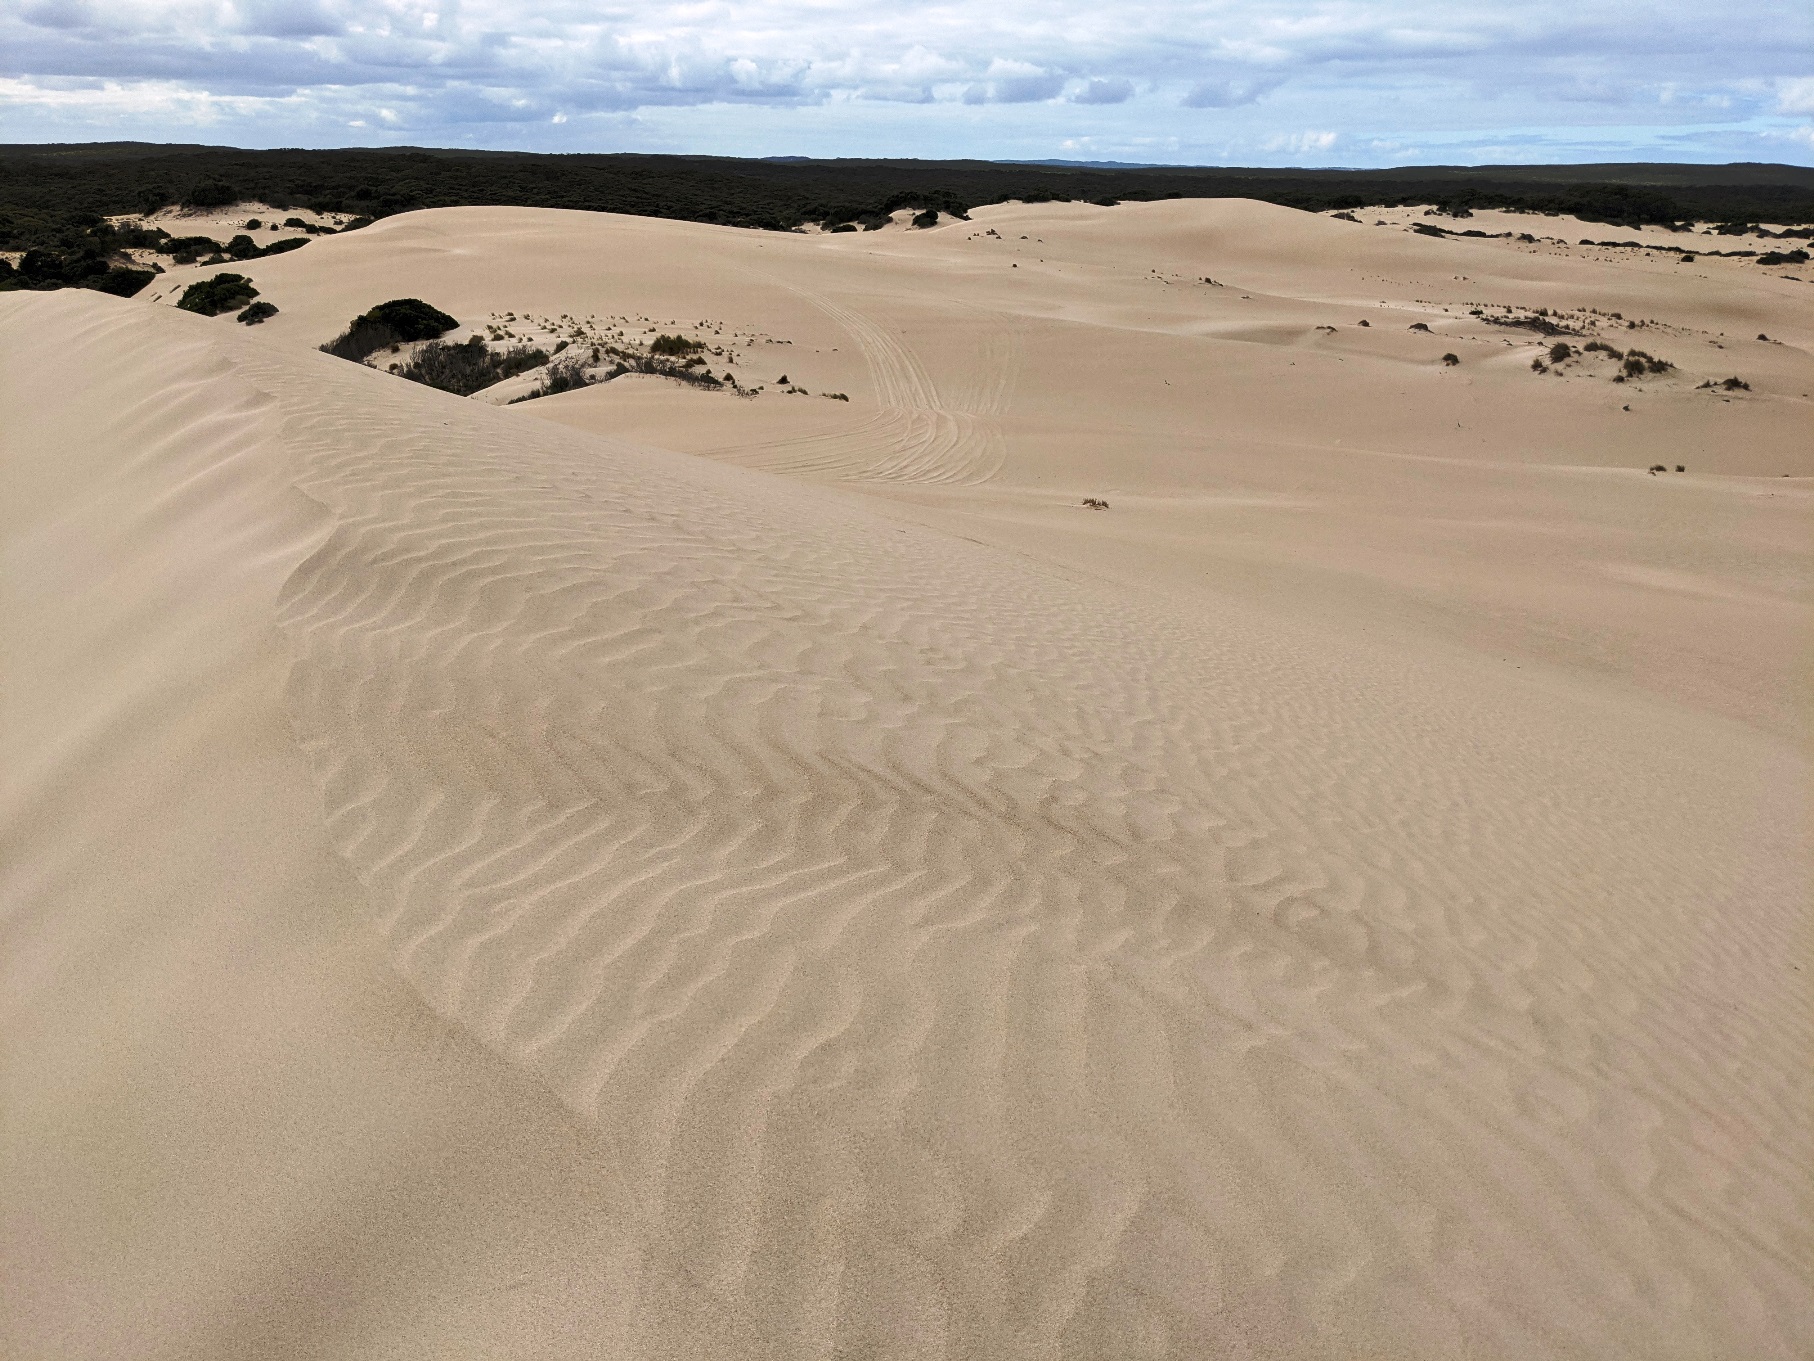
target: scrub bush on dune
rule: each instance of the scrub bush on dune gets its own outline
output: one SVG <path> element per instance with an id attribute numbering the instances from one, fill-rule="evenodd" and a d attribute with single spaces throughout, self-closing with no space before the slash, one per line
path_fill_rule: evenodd
<path id="1" fill-rule="evenodd" d="M 208 316 L 214 316 L 229 310 L 239 310 L 253 301 L 258 295 L 258 291 L 244 275 L 224 272 L 188 286 L 177 304 L 178 308 Z"/>
<path id="2" fill-rule="evenodd" d="M 460 345 L 434 341 L 422 347 L 409 362 L 394 370 L 400 377 L 458 395 L 469 396 L 505 379 L 538 367 L 548 362 L 548 354 L 541 349 L 520 345 L 502 352 L 492 351 L 481 337 L 474 336 Z"/>
<path id="3" fill-rule="evenodd" d="M 457 325 L 456 319 L 419 299 L 405 298 L 381 303 L 355 319 L 341 335 L 320 347 L 322 351 L 356 362 L 364 362 L 371 354 L 401 343 L 437 338 Z"/>

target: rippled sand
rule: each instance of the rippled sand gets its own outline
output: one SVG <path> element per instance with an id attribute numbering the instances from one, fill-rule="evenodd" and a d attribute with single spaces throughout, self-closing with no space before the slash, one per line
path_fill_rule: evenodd
<path id="1" fill-rule="evenodd" d="M 0 296 L 5 379 L 4 1074 L 4 1351 L 28 1357 L 1799 1357 L 1814 1349 L 1806 681 L 1810 652 L 1809 286 L 1742 271 L 1569 259 L 1232 203 L 991 208 L 932 231 L 805 237 L 537 210 L 416 213 L 244 268 L 281 313 L 260 329 L 86 293 Z M 503 409 L 426 390 L 313 350 L 374 301 L 411 294 L 461 318 L 609 315 L 736 334 L 749 401 L 639 377 Z M 1601 333 L 1673 360 L 1670 376 L 1619 386 L 1588 360 L 1536 375 L 1537 336 L 1469 315 L 1482 302 L 1623 313 Z M 1730 397 L 1695 385 L 1735 371 L 1753 386 Z"/>

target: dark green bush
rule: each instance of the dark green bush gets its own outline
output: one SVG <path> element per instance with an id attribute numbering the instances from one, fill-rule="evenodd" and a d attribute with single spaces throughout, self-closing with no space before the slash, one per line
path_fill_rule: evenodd
<path id="1" fill-rule="evenodd" d="M 657 356 L 683 357 L 702 351 L 705 347 L 703 343 L 690 340 L 682 336 L 662 334 L 657 336 L 649 348 L 650 355 Z"/>
<path id="2" fill-rule="evenodd" d="M 260 324 L 269 317 L 277 314 L 278 309 L 268 301 L 258 301 L 252 303 L 236 316 L 236 321 L 247 325 Z"/>
<path id="3" fill-rule="evenodd" d="M 437 338 L 458 324 L 455 318 L 417 298 L 403 298 L 384 302 L 372 308 L 359 319 L 386 325 L 407 342 Z"/>
<path id="4" fill-rule="evenodd" d="M 1654 357 L 1641 350 L 1634 348 L 1627 352 L 1623 365 L 1623 373 L 1629 377 L 1637 377 L 1646 373 L 1659 374 L 1667 372 L 1675 367 L 1670 361 Z"/>
<path id="5" fill-rule="evenodd" d="M 177 306 L 181 309 L 209 316 L 244 307 L 257 297 L 258 291 L 245 276 L 232 273 L 222 273 L 187 286 Z"/>
<path id="6" fill-rule="evenodd" d="M 238 201 L 240 196 L 236 188 L 223 180 L 209 179 L 195 185 L 183 199 L 186 206 L 205 209 L 225 206 Z"/>
<path id="7" fill-rule="evenodd" d="M 104 275 L 86 282 L 86 287 L 115 296 L 124 297 L 134 296 L 150 283 L 155 276 L 154 271 L 115 267 L 108 269 Z"/>
<path id="8" fill-rule="evenodd" d="M 371 354 L 397 344 L 436 338 L 457 325 L 456 319 L 419 299 L 405 298 L 381 303 L 355 319 L 341 335 L 320 347 L 325 352 L 356 362 L 364 362 Z"/>

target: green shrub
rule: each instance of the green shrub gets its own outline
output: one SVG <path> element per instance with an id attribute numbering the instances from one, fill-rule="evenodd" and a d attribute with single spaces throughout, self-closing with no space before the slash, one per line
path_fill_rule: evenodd
<path id="1" fill-rule="evenodd" d="M 1566 343 L 1558 342 L 1550 347 L 1547 357 L 1551 364 L 1558 364 L 1568 359 L 1572 353 L 1570 346 Z"/>
<path id="2" fill-rule="evenodd" d="M 359 319 L 388 326 L 406 341 L 434 339 L 458 325 L 455 318 L 417 298 L 404 298 L 384 302 L 372 308 Z"/>
<path id="3" fill-rule="evenodd" d="M 237 314 L 235 320 L 241 323 L 251 325 L 261 323 L 278 312 L 276 306 L 267 301 L 256 301 Z"/>
<path id="4" fill-rule="evenodd" d="M 705 349 L 704 344 L 676 335 L 661 334 L 650 344 L 649 351 L 652 356 L 665 357 L 683 357 L 694 354 Z"/>
<path id="5" fill-rule="evenodd" d="M 205 209 L 226 206 L 239 200 L 239 191 L 228 183 L 218 179 L 210 179 L 202 182 L 193 187 L 183 199 L 186 206 Z"/>
<path id="6" fill-rule="evenodd" d="M 242 308 L 258 296 L 258 291 L 245 276 L 233 273 L 222 273 L 187 286 L 177 306 L 182 309 L 208 316 L 214 316 L 226 311 Z"/>
<path id="7" fill-rule="evenodd" d="M 155 276 L 153 271 L 128 268 L 112 267 L 97 279 L 88 280 L 83 286 L 115 296 L 126 297 L 134 296 L 150 283 Z"/>
<path id="8" fill-rule="evenodd" d="M 1446 366 L 1456 366 L 1460 364 L 1459 356 L 1452 352 L 1443 354 L 1441 362 Z"/>
<path id="9" fill-rule="evenodd" d="M 380 303 L 352 321 L 344 333 L 320 347 L 322 351 L 356 362 L 364 362 L 371 354 L 401 343 L 437 338 L 458 324 L 456 319 L 419 299 L 403 298 Z"/>

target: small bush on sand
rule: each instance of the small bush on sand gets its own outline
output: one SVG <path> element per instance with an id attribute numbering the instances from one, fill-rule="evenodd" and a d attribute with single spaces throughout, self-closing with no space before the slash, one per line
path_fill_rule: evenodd
<path id="1" fill-rule="evenodd" d="M 1090 497 L 1083 500 L 1082 505 L 1086 508 L 1094 510 L 1109 510 L 1109 504 L 1106 500 L 1094 497 Z"/>
<path id="2" fill-rule="evenodd" d="M 1542 373 L 1547 371 L 1547 367 L 1543 359 L 1539 356 L 1532 359 L 1530 366 L 1533 372 Z"/>
<path id="3" fill-rule="evenodd" d="M 1571 357 L 1572 351 L 1569 345 L 1561 341 L 1551 346 L 1547 354 L 1548 361 L 1552 364 L 1559 364 Z"/>
<path id="4" fill-rule="evenodd" d="M 939 213 L 934 209 L 926 209 L 913 216 L 911 225 L 915 228 L 922 229 L 938 226 Z"/>
<path id="5" fill-rule="evenodd" d="M 1595 339 L 1586 343 L 1583 348 L 1586 352 L 1598 352 L 1603 353 L 1615 360 L 1620 360 L 1624 358 L 1624 353 L 1612 346 L 1602 341 Z"/>
<path id="6" fill-rule="evenodd" d="M 1724 380 L 1718 385 L 1728 391 L 1734 391 L 1738 390 L 1749 391 L 1751 386 L 1745 381 L 1735 376 Z"/>
<path id="7" fill-rule="evenodd" d="M 652 356 L 682 358 L 699 352 L 705 349 L 704 344 L 678 335 L 659 334 L 649 346 L 649 352 Z"/>
<path id="8" fill-rule="evenodd" d="M 278 312 L 276 306 L 267 301 L 256 301 L 236 315 L 236 321 L 249 325 L 261 323 Z"/>
<path id="9" fill-rule="evenodd" d="M 1429 333 L 1430 329 L 1426 323 L 1418 322 L 1410 325 L 1409 330 L 1413 332 L 1418 332 Z"/>
<path id="10" fill-rule="evenodd" d="M 1669 361 L 1654 357 L 1643 351 L 1635 348 L 1627 352 L 1623 365 L 1623 372 L 1628 377 L 1639 377 L 1646 373 L 1657 374 L 1665 373 L 1674 368 L 1673 364 Z"/>
<path id="11" fill-rule="evenodd" d="M 576 363 L 563 363 L 550 367 L 543 383 L 526 393 L 510 399 L 509 404 L 516 404 L 586 387 L 595 381 L 588 377 L 583 366 Z"/>
<path id="12" fill-rule="evenodd" d="M 1446 366 L 1457 366 L 1461 362 L 1457 354 L 1452 352 L 1443 354 L 1441 362 Z"/>
<path id="13" fill-rule="evenodd" d="M 187 287 L 177 305 L 181 309 L 209 316 L 244 307 L 257 297 L 258 291 L 245 276 L 233 273 L 220 273 L 207 280 L 192 284 Z"/>
<path id="14" fill-rule="evenodd" d="M 400 343 L 437 338 L 458 324 L 455 318 L 416 298 L 404 298 L 379 304 L 353 321 L 345 332 L 320 348 L 325 352 L 356 362 L 363 362 L 372 354 Z"/>

